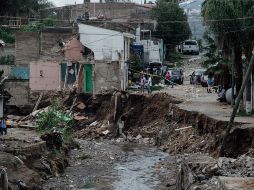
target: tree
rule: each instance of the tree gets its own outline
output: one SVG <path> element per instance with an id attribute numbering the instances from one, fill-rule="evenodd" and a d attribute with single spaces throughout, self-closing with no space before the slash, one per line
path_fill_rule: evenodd
<path id="1" fill-rule="evenodd" d="M 177 0 L 158 0 L 157 3 L 156 1 L 157 5 L 152 11 L 152 16 L 156 17 L 157 23 L 156 32 L 156 36 L 161 37 L 168 47 L 172 48 L 179 44 L 190 37 L 191 33 L 191 31 L 187 20 L 187 16 L 182 8 L 180 8 Z"/>
<path id="2" fill-rule="evenodd" d="M 243 75 L 242 57 L 242 53 L 244 52 L 249 62 L 251 58 L 251 52 L 253 47 L 254 31 L 250 28 L 253 27 L 254 5 L 254 0 L 205 0 L 202 6 L 202 14 L 204 18 L 205 23 L 214 34 L 216 37 L 218 42 L 224 47 L 230 47 L 234 51 L 233 55 L 235 55 L 233 59 L 235 67 L 235 73 L 236 89 L 238 94 L 241 87 Z"/>
<path id="3" fill-rule="evenodd" d="M 21 14 L 28 14 L 31 9 L 35 11 L 39 11 L 38 10 L 50 7 L 54 6 L 53 5 L 49 0 L 7 0 L 9 1 L 5 0 L 4 1 L 0 1 L 0 15 L 17 16 L 18 16 Z"/>

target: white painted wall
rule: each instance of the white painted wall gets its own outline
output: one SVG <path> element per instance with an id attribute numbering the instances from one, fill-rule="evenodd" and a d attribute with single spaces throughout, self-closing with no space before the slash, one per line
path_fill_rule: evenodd
<path id="1" fill-rule="evenodd" d="M 83 24 L 79 24 L 79 26 L 80 40 L 82 44 L 90 49 L 94 52 L 95 60 L 119 61 L 123 58 L 124 48 L 124 38 L 123 33 L 116 31 L 97 27 Z"/>
<path id="2" fill-rule="evenodd" d="M 151 62 L 157 62 L 161 63 L 162 61 L 160 57 L 160 43 L 158 42 L 155 43 L 154 41 L 150 40 L 141 40 L 141 43 L 144 47 L 144 54 L 148 56 L 145 59 L 146 61 Z"/>
<path id="3" fill-rule="evenodd" d="M 102 28 L 84 24 L 79 24 L 80 42 L 85 46 L 93 51 L 94 53 L 95 65 L 97 61 L 119 61 L 120 65 L 119 75 L 121 84 L 121 89 L 126 90 L 128 83 L 128 68 L 125 62 L 129 59 L 130 47 L 130 39 L 136 37 L 133 35 L 128 33 L 124 33 L 117 31 Z"/>

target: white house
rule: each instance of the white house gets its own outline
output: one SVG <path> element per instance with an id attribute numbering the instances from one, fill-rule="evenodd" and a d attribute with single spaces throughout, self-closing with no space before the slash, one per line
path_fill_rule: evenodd
<path id="1" fill-rule="evenodd" d="M 130 55 L 130 45 L 131 41 L 135 36 L 129 33 L 125 33 L 123 27 L 121 31 L 112 29 L 108 29 L 113 27 L 104 28 L 88 24 L 84 24 L 80 23 L 79 25 L 80 42 L 86 47 L 84 54 L 93 58 L 87 59 L 87 64 L 93 64 L 92 69 L 93 93 L 98 93 L 104 90 L 108 90 L 114 88 L 121 90 L 125 90 L 128 84 L 128 68 L 126 62 Z"/>

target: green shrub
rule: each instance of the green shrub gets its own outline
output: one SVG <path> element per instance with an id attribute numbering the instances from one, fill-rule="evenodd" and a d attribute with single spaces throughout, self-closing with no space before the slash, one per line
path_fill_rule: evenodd
<path id="1" fill-rule="evenodd" d="M 43 21 L 31 23 L 27 25 L 25 25 L 21 27 L 21 31 L 26 32 L 36 32 L 40 31 L 43 27 L 51 26 L 55 26 L 56 25 L 56 21 L 54 19 L 48 18 L 44 18 L 46 19 L 41 20 Z"/>
<path id="2" fill-rule="evenodd" d="M 46 18 L 42 20 L 42 24 L 45 26 L 55 26 L 56 25 L 56 21 L 54 19 L 50 18 Z"/>
<path id="3" fill-rule="evenodd" d="M 55 129 L 63 134 L 63 138 L 64 142 L 68 142 L 70 139 L 70 134 L 69 130 L 72 125 L 72 120 L 69 115 L 65 113 L 63 108 L 59 102 L 57 101 L 55 101 L 52 105 L 48 107 L 48 110 L 38 114 L 37 127 L 37 131 L 43 134 L 46 133 L 48 133 L 54 131 Z"/>
<path id="4" fill-rule="evenodd" d="M 13 55 L 8 55 L 0 57 L 0 65 L 14 65 L 15 63 L 15 56 Z"/>
<path id="5" fill-rule="evenodd" d="M 15 43 L 15 37 L 14 33 L 13 33 L 9 30 L 8 29 L 0 28 L 0 39 L 4 41 L 6 43 Z"/>

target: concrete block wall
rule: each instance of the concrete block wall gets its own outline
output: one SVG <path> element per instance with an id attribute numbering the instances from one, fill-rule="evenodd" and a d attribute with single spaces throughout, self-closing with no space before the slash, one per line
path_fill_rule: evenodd
<path id="1" fill-rule="evenodd" d="M 115 2 L 117 3 L 89 3 L 83 4 L 73 5 L 42 10 L 41 13 L 42 17 L 46 17 L 46 16 L 51 14 L 54 12 L 56 13 L 57 19 L 62 20 L 67 20 L 72 21 L 76 19 L 77 17 L 82 15 L 88 10 L 90 14 L 90 17 L 96 17 L 100 14 L 109 19 L 122 19 L 126 20 L 131 18 L 134 16 L 138 15 L 142 15 L 142 18 L 140 16 L 140 19 L 149 18 L 150 14 L 145 14 L 151 10 L 152 9 L 133 3 L 119 3 Z"/>
<path id="2" fill-rule="evenodd" d="M 10 100 L 8 104 L 9 105 L 22 106 L 29 105 L 29 80 L 8 80 L 5 84 L 5 89 L 13 96 Z"/>
<path id="3" fill-rule="evenodd" d="M 120 63 L 116 61 L 114 62 L 108 62 L 100 61 L 96 61 L 94 68 L 93 86 L 94 90 L 93 90 L 95 94 L 97 94 L 104 90 L 110 90 L 114 88 L 121 89 L 120 70 Z"/>
<path id="4" fill-rule="evenodd" d="M 60 48 L 58 43 L 61 42 L 65 42 L 69 40 L 73 35 L 72 30 L 72 28 L 68 28 L 62 27 L 64 28 L 48 28 L 44 29 L 41 33 L 40 40 L 40 54 L 53 57 L 59 55 L 59 52 Z"/>
<path id="5" fill-rule="evenodd" d="M 15 59 L 16 65 L 21 65 L 28 66 L 30 61 L 33 61 L 39 58 L 39 33 L 35 32 L 18 32 L 16 33 L 16 37 L 15 48 L 16 46 L 15 54 L 16 58 Z"/>

